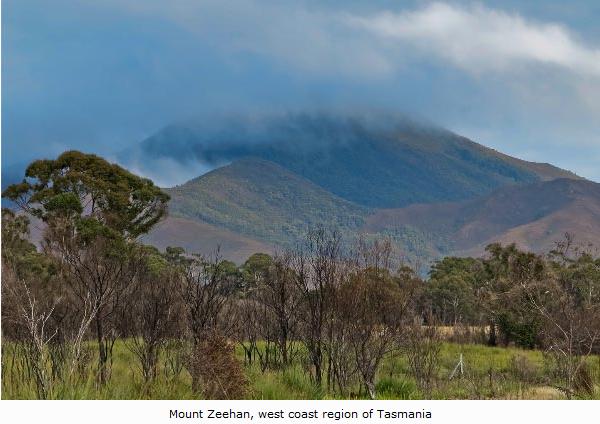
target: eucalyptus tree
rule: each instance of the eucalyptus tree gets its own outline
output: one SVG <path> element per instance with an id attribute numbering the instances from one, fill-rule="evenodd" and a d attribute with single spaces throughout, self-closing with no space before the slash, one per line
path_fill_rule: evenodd
<path id="1" fill-rule="evenodd" d="M 41 220 L 45 225 L 43 249 L 60 264 L 64 279 L 73 294 L 79 309 L 87 309 L 89 305 L 95 313 L 93 325 L 98 347 L 99 381 L 104 383 L 108 376 L 107 368 L 115 338 L 116 329 L 112 317 L 128 298 L 141 257 L 141 250 L 135 241 L 141 235 L 149 231 L 166 213 L 169 196 L 147 179 L 137 176 L 116 164 L 111 164 L 101 157 L 76 151 L 66 151 L 54 160 L 37 160 L 28 165 L 22 182 L 9 186 L 2 195 L 11 200 L 27 213 Z"/>

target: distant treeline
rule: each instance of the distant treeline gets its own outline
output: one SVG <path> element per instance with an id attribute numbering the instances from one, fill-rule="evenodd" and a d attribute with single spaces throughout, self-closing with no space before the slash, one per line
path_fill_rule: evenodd
<path id="1" fill-rule="evenodd" d="M 520 346 L 545 350 L 558 387 L 569 397 L 595 389 L 586 372 L 586 357 L 600 351 L 600 258 L 588 247 L 577 247 L 568 235 L 546 256 L 522 251 L 513 246 L 489 245 L 485 258 L 446 258 L 434 264 L 427 279 L 420 278 L 408 265 L 393 269 L 393 248 L 389 240 L 357 241 L 351 250 L 342 252 L 340 235 L 333 229 L 313 228 L 297 246 L 272 256 L 257 252 L 240 266 L 221 258 L 217 249 L 211 257 L 198 256 L 173 246 L 164 252 L 136 241 L 165 215 L 168 196 L 151 182 L 93 155 L 67 151 L 55 160 L 36 161 L 27 168 L 26 179 L 2 193 L 27 213 L 45 222 L 45 228 L 40 250 L 28 241 L 28 215 L 2 209 L 2 340 L 22 347 L 29 375 L 40 398 L 49 398 L 54 382 L 80 378 L 85 367 L 93 367 L 99 386 L 110 380 L 115 342 L 122 338 L 135 356 L 147 382 L 156 378 L 159 359 L 168 344 L 172 356 L 167 359 L 189 371 L 192 388 L 204 398 L 243 398 L 247 382 L 242 365 L 234 356 L 233 343 L 243 347 L 246 364 L 258 364 L 261 369 L 284 369 L 299 358 L 315 386 L 344 397 L 358 384 L 372 398 L 376 397 L 376 378 L 384 357 L 402 349 L 417 382 L 427 393 L 436 370 L 442 334 L 440 326 L 455 326 L 471 342 Z M 88 347 L 92 343 L 96 346 L 95 364 L 90 364 Z"/>

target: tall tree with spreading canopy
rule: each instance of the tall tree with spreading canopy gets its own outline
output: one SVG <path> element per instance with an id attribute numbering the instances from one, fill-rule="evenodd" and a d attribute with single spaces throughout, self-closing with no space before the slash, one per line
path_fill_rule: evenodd
<path id="1" fill-rule="evenodd" d="M 75 151 L 67 151 L 54 160 L 38 160 L 28 165 L 23 182 L 9 186 L 2 195 L 13 201 L 23 210 L 46 223 L 43 246 L 46 253 L 56 258 L 62 268 L 64 279 L 81 306 L 92 303 L 95 311 L 94 326 L 98 345 L 99 375 L 100 382 L 105 382 L 108 376 L 107 368 L 116 331 L 111 318 L 126 298 L 143 251 L 134 243 L 137 237 L 147 232 L 166 214 L 169 197 L 149 180 L 135 175 L 115 164 L 110 163 L 98 156 Z"/>
<path id="2" fill-rule="evenodd" d="M 68 216 L 75 220 L 94 219 L 103 227 L 109 229 L 130 240 L 148 232 L 166 213 L 166 206 L 170 197 L 148 179 L 139 177 L 116 164 L 112 164 L 97 155 L 83 153 L 76 151 L 67 151 L 54 160 L 36 160 L 27 167 L 24 181 L 10 186 L 4 191 L 3 196 L 15 202 L 21 208 L 47 223 L 59 216 Z"/>

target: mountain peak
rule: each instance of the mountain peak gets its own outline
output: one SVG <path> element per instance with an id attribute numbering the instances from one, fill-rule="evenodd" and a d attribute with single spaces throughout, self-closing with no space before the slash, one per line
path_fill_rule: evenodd
<path id="1" fill-rule="evenodd" d="M 444 129 L 405 118 L 373 115 L 357 116 L 300 113 L 246 118 L 230 118 L 211 121 L 194 121 L 170 126 L 141 143 L 134 155 L 145 158 L 142 162 L 152 165 L 153 161 L 166 158 L 183 164 L 196 162 L 205 168 L 213 168 L 248 157 L 259 158 L 276 164 L 306 179 L 341 198 L 368 207 L 402 207 L 410 204 L 463 200 L 483 195 L 505 185 L 523 184 L 560 178 L 579 178 L 573 174 L 550 165 L 527 162 L 495 151 Z"/>

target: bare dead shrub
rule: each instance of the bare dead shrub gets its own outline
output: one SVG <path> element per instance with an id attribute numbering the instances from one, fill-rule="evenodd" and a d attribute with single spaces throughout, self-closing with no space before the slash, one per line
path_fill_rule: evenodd
<path id="1" fill-rule="evenodd" d="M 440 353 L 442 342 L 442 337 L 435 326 L 430 326 L 424 327 L 415 325 L 407 331 L 405 346 L 404 346 L 411 372 L 415 378 L 420 389 L 430 396 L 440 365 Z"/>
<path id="2" fill-rule="evenodd" d="M 217 334 L 211 334 L 195 346 L 188 359 L 187 367 L 192 377 L 194 391 L 200 393 L 204 399 L 240 399 L 246 396 L 248 388 L 248 383 L 241 366 L 235 357 L 233 344 L 228 342 L 224 337 Z"/>
<path id="3" fill-rule="evenodd" d="M 333 298 L 340 276 L 340 248 L 341 238 L 337 231 L 330 232 L 321 227 L 308 234 L 305 246 L 301 247 L 291 255 L 290 265 L 300 303 L 297 313 L 299 318 L 298 327 L 298 337 L 306 348 L 312 365 L 307 369 L 311 370 L 310 377 L 317 387 L 321 387 L 325 369 L 329 372 L 331 368 L 327 367 L 326 356 L 327 347 L 331 339 L 331 333 L 327 331 L 327 324 L 333 313 Z M 331 375 L 327 374 L 327 381 L 331 383 Z"/>

